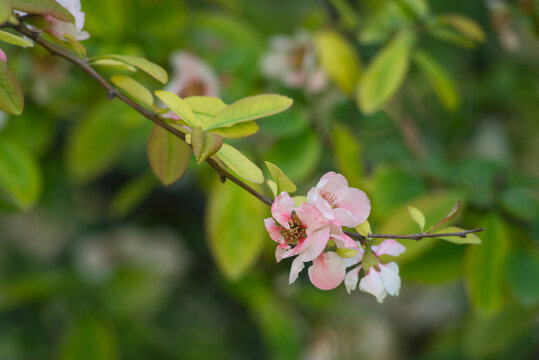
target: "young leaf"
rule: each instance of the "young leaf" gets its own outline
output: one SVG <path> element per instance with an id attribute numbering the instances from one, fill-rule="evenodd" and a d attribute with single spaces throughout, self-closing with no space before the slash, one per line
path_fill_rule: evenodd
<path id="1" fill-rule="evenodd" d="M 437 223 L 430 228 L 429 231 L 433 229 L 435 229 L 444 224 L 448 222 L 456 216 L 460 210 L 461 204 L 460 200 L 457 200 L 457 201 L 453 207 L 448 214 Z"/>
<path id="2" fill-rule="evenodd" d="M 366 236 L 371 233 L 371 229 L 370 224 L 366 219 L 366 221 L 362 223 L 355 228 L 358 233 L 364 236 Z"/>
<path id="3" fill-rule="evenodd" d="M 18 10 L 29 14 L 50 15 L 59 20 L 71 23 L 75 22 L 73 15 L 66 9 L 54 0 L 6 0 L 10 4 L 12 9 Z"/>
<path id="4" fill-rule="evenodd" d="M 127 70 L 132 72 L 136 72 L 137 71 L 135 67 L 124 62 L 118 60 L 110 59 L 100 58 L 91 61 L 90 64 L 91 65 L 107 66 L 123 70 Z"/>
<path id="5" fill-rule="evenodd" d="M 412 206 L 408 206 L 408 211 L 411 217 L 418 225 L 422 233 L 424 231 L 425 223 L 425 217 L 423 213 L 418 209 L 417 208 Z"/>
<path id="6" fill-rule="evenodd" d="M 250 122 L 239 123 L 234 125 L 230 127 L 221 127 L 210 131 L 219 135 L 224 138 L 240 138 L 252 135 L 256 133 L 259 129 L 258 124 L 254 121 L 248 121 Z"/>
<path id="7" fill-rule="evenodd" d="M 260 168 L 252 162 L 246 157 L 238 150 L 230 145 L 224 143 L 221 148 L 216 154 L 218 158 L 222 161 L 232 170 L 241 177 L 245 179 L 259 184 L 264 182 L 264 177 L 262 172 Z"/>
<path id="8" fill-rule="evenodd" d="M 438 16 L 438 21 L 442 24 L 446 24 L 451 26 L 461 34 L 474 41 L 479 42 L 483 42 L 486 36 L 482 28 L 473 20 L 467 17 L 455 14 L 449 14 L 445 15 Z"/>
<path id="9" fill-rule="evenodd" d="M 279 167 L 274 164 L 270 162 L 266 161 L 265 163 L 277 185 L 278 190 L 277 191 L 278 194 L 284 191 L 291 193 L 296 191 L 297 189 L 296 185 L 289 179 Z"/>
<path id="10" fill-rule="evenodd" d="M 3 31 L 0 30 L 0 41 L 8 43 L 13 45 L 25 47 L 32 47 L 35 45 L 32 41 L 22 37 Z"/>
<path id="11" fill-rule="evenodd" d="M 153 104 L 153 97 L 150 91 L 145 87 L 138 82 L 131 78 L 126 76 L 120 75 L 116 75 L 111 77 L 112 83 L 124 91 L 133 98 L 149 108 L 151 108 Z"/>
<path id="12" fill-rule="evenodd" d="M 0 110 L 12 114 L 17 115 L 21 115 L 24 105 L 24 100 L 21 87 L 15 78 L 9 70 L 4 62 L 0 61 Z"/>
<path id="13" fill-rule="evenodd" d="M 459 107 L 459 95 L 455 84 L 444 68 L 429 55 L 427 53 L 418 50 L 414 53 L 413 58 L 415 62 L 433 86 L 444 107 L 449 110 L 453 110 Z"/>
<path id="14" fill-rule="evenodd" d="M 266 236 L 264 227 L 260 225 L 260 220 L 267 214 L 266 206 L 234 183 L 228 181 L 223 184 L 215 184 L 210 193 L 205 220 L 208 244 L 216 263 L 227 278 L 233 280 L 241 278 L 254 264 L 259 255 Z"/>
<path id="15" fill-rule="evenodd" d="M 216 97 L 198 96 L 191 96 L 183 99 L 190 107 L 200 120 L 201 125 L 204 130 L 210 126 L 214 119 L 216 115 L 226 107 L 226 104 L 220 99 Z"/>
<path id="16" fill-rule="evenodd" d="M 122 61 L 126 63 L 136 67 L 145 72 L 157 80 L 164 84 L 166 84 L 168 80 L 168 74 L 163 68 L 156 64 L 151 62 L 145 58 L 132 56 L 122 55 L 106 55 L 98 58 L 99 59 L 105 58 L 109 58 Z"/>
<path id="17" fill-rule="evenodd" d="M 468 233 L 464 239 L 458 236 L 440 236 L 439 238 L 452 243 L 459 244 L 480 244 L 481 242 L 480 238 L 474 233 Z M 460 228 L 451 226 L 435 231 L 434 234 L 439 233 L 447 233 L 460 232 L 465 230 Z"/>
<path id="18" fill-rule="evenodd" d="M 164 102 L 167 107 L 176 114 L 182 119 L 190 126 L 193 128 L 196 126 L 202 126 L 202 125 L 192 111 L 189 105 L 182 99 L 177 95 L 171 92 L 159 90 L 155 92 L 156 96 Z"/>
<path id="19" fill-rule="evenodd" d="M 193 148 L 193 152 L 197 160 L 198 165 L 202 164 L 205 160 L 213 155 L 220 149 L 223 144 L 222 138 L 218 135 L 213 133 L 207 133 L 203 131 L 201 127 L 197 126 L 192 130 L 191 136 L 191 143 Z"/>
<path id="20" fill-rule="evenodd" d="M 361 110 L 366 114 L 372 114 L 387 103 L 403 82 L 408 68 L 410 53 L 414 39 L 413 35 L 407 31 L 402 31 L 381 51 L 377 55 L 364 73 L 359 83 L 358 98 L 358 103 Z"/>
<path id="21" fill-rule="evenodd" d="M 330 30 L 324 30 L 315 35 L 314 41 L 320 60 L 322 66 L 326 72 L 337 84 L 344 92 L 350 95 L 354 92 L 360 73 L 361 66 L 359 57 L 356 52 L 356 50 L 351 43 L 336 31 Z"/>
<path id="22" fill-rule="evenodd" d="M 22 209 L 28 209 L 35 203 L 41 192 L 42 184 L 40 170 L 36 161 L 33 157 L 22 148 L 10 142 L 4 140 L 0 142 L 0 187 L 7 191 L 7 192 L 12 199 L 15 205 Z"/>
<path id="23" fill-rule="evenodd" d="M 148 157 L 151 167 L 155 174 L 165 186 L 172 184 L 181 178 L 185 172 L 190 162 L 192 152 L 190 147 L 183 141 L 159 126 L 154 124 L 148 143 Z"/>
<path id="24" fill-rule="evenodd" d="M 63 35 L 64 39 L 66 39 L 71 48 L 79 55 L 85 57 L 87 56 L 87 51 L 85 47 L 70 34 L 65 34 Z"/>
<path id="25" fill-rule="evenodd" d="M 275 197 L 279 194 L 278 191 L 278 187 L 276 182 L 270 179 L 266 180 L 266 182 L 267 185 L 270 189 L 274 197 Z"/>
<path id="26" fill-rule="evenodd" d="M 214 123 L 207 129 L 209 130 L 221 127 L 229 127 L 235 124 L 269 116 L 283 111 L 289 108 L 292 104 L 293 100 L 285 96 L 269 94 L 263 94 L 265 95 L 250 96 L 237 101 L 223 109 L 215 118 Z"/>

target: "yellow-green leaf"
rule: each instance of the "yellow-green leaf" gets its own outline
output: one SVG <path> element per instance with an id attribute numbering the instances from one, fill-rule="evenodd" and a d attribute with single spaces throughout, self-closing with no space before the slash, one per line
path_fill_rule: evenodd
<path id="1" fill-rule="evenodd" d="M 453 14 L 448 14 L 446 15 L 442 15 L 438 17 L 438 21 L 442 24 L 446 24 L 452 27 L 456 30 L 461 34 L 474 41 L 479 42 L 483 42 L 485 39 L 485 34 L 482 28 L 473 20 L 467 17 L 461 15 Z"/>
<path id="2" fill-rule="evenodd" d="M 24 100 L 21 87 L 20 86 L 16 79 L 9 70 L 4 62 L 0 61 L 0 110 L 12 114 L 17 115 L 21 115 L 24 105 Z"/>
<path id="3" fill-rule="evenodd" d="M 439 238 L 446 241 L 456 244 L 480 244 L 481 242 L 480 238 L 474 233 L 468 233 L 464 239 L 458 236 L 440 236 Z M 450 226 L 452 227 L 447 227 L 433 232 L 433 234 L 440 233 L 448 233 L 461 232 L 465 230 L 458 227 Z"/>
<path id="4" fill-rule="evenodd" d="M 293 100 L 285 96 L 270 94 L 264 94 L 262 95 L 250 96 L 237 101 L 226 107 L 215 117 L 215 121 L 207 130 L 214 129 L 221 127 L 229 127 L 235 124 L 252 120 L 272 115 L 283 111 L 289 108 L 292 104 Z"/>
<path id="5" fill-rule="evenodd" d="M 159 90 L 155 92 L 156 96 L 165 103 L 169 109 L 179 116 L 182 119 L 190 126 L 193 128 L 196 126 L 202 126 L 198 119 L 192 111 L 189 105 L 182 99 L 177 95 L 171 92 Z"/>
<path id="6" fill-rule="evenodd" d="M 254 121 L 249 121 L 247 122 L 239 123 L 234 125 L 230 127 L 221 127 L 210 131 L 217 134 L 224 138 L 240 138 L 249 136 L 255 134 L 259 129 L 258 124 Z"/>
<path id="7" fill-rule="evenodd" d="M 413 206 L 408 206 L 407 208 L 410 216 L 416 223 L 419 227 L 421 231 L 423 231 L 425 226 L 425 217 L 423 213 L 420 210 Z"/>
<path id="8" fill-rule="evenodd" d="M 242 277 L 253 266 L 259 255 L 266 237 L 262 219 L 268 214 L 266 206 L 250 194 L 232 182 L 227 181 L 223 184 L 215 184 L 210 193 L 205 222 L 208 242 L 212 254 L 217 264 L 227 278 L 231 280 L 236 280 Z"/>
<path id="9" fill-rule="evenodd" d="M 398 89 L 402 83 L 406 75 L 409 63 L 410 51 L 414 41 L 413 35 L 408 31 L 403 30 L 382 50 L 379 52 L 364 73 L 360 81 L 358 91 L 358 103 L 361 110 L 366 114 L 372 114 L 386 104 Z"/>
<path id="10" fill-rule="evenodd" d="M 71 48 L 79 55 L 85 57 L 87 56 L 87 51 L 85 47 L 70 34 L 65 34 L 63 35 L 64 39 L 66 39 Z"/>
<path id="11" fill-rule="evenodd" d="M 8 2 L 4 1 L 0 2 L 0 24 L 6 22 L 10 17 L 12 13 L 11 7 L 10 6 Z"/>
<path id="12" fill-rule="evenodd" d="M 415 62 L 433 86 L 441 102 L 447 110 L 452 110 L 458 108 L 459 104 L 459 95 L 455 84 L 444 68 L 434 59 L 426 53 L 419 50 L 415 52 L 413 57 Z"/>
<path id="13" fill-rule="evenodd" d="M 0 41 L 8 43 L 14 45 L 25 47 L 33 47 L 34 45 L 32 41 L 27 39 L 20 36 L 15 35 L 5 31 L 0 31 Z"/>
<path id="14" fill-rule="evenodd" d="M 191 142 L 194 154 L 196 158 L 199 165 L 205 161 L 205 160 L 213 155 L 220 149 L 223 144 L 222 138 L 218 135 L 213 133 L 207 133 L 203 131 L 201 127 L 197 126 L 193 130 L 191 134 Z"/>
<path id="15" fill-rule="evenodd" d="M 270 179 L 269 179 L 265 181 L 267 185 L 270 189 L 274 197 L 276 197 L 278 194 L 278 187 L 276 182 Z"/>
<path id="16" fill-rule="evenodd" d="M 337 32 L 332 30 L 324 30 L 315 35 L 314 41 L 318 55 L 319 55 L 321 64 L 325 71 L 337 84 L 344 92 L 350 95 L 354 92 L 356 85 L 360 75 L 361 65 L 359 57 L 355 48 L 350 42 Z"/>
<path id="17" fill-rule="evenodd" d="M 215 117 L 220 112 L 227 106 L 221 99 L 215 97 L 199 96 L 192 96 L 183 99 L 190 107 L 194 113 L 198 116 L 200 120 L 201 126 L 204 130 L 208 128 L 212 123 Z"/>
<path id="18" fill-rule="evenodd" d="M 165 186 L 174 183 L 182 177 L 188 167 L 191 157 L 192 152 L 190 147 L 183 141 L 159 126 L 154 124 L 148 143 L 148 157 L 151 167 L 155 174 Z"/>
<path id="19" fill-rule="evenodd" d="M 75 19 L 71 13 L 54 0 L 7 0 L 13 9 L 19 10 L 29 14 L 37 14 L 42 15 L 46 14 L 50 15 L 59 20 L 67 22 L 74 23 Z"/>
<path id="20" fill-rule="evenodd" d="M 123 70 L 127 70 L 129 71 L 136 72 L 136 68 L 133 66 L 121 61 L 113 59 L 99 58 L 98 59 L 92 60 L 90 63 L 91 65 L 106 66 Z"/>
<path id="21" fill-rule="evenodd" d="M 265 163 L 272 176 L 276 183 L 278 188 L 277 192 L 278 194 L 284 191 L 291 193 L 296 191 L 297 189 L 296 185 L 289 179 L 279 167 L 274 164 L 270 162 L 266 161 Z"/>
<path id="22" fill-rule="evenodd" d="M 133 98 L 149 108 L 151 108 L 153 104 L 153 97 L 150 91 L 145 87 L 135 80 L 129 77 L 121 75 L 116 75 L 111 77 L 112 83 L 124 91 Z"/>
<path id="23" fill-rule="evenodd" d="M 245 179 L 259 184 L 264 182 L 264 177 L 262 172 L 260 168 L 252 162 L 244 155 L 238 150 L 232 146 L 224 143 L 221 148 L 216 154 L 218 158 L 222 161 L 232 170 L 241 177 Z"/>
<path id="24" fill-rule="evenodd" d="M 26 209 L 34 205 L 40 194 L 42 189 L 41 172 L 35 159 L 24 149 L 13 143 L 4 140 L 0 142 L 0 186 L 8 195 L 16 206 L 22 209 Z"/>
<path id="25" fill-rule="evenodd" d="M 364 236 L 366 236 L 371 233 L 372 233 L 370 225 L 370 224 L 367 219 L 366 221 L 362 223 L 356 227 L 355 228 L 358 233 Z"/>
<path id="26" fill-rule="evenodd" d="M 122 55 L 106 55 L 99 58 L 110 58 L 122 61 L 126 63 L 136 67 L 145 72 L 157 80 L 164 84 L 166 84 L 168 80 L 168 75 L 166 71 L 160 66 L 156 64 L 151 62 L 145 58 L 132 56 Z"/>

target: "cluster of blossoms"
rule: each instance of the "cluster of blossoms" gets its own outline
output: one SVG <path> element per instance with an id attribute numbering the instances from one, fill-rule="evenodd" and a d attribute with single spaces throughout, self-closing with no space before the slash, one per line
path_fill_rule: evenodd
<path id="1" fill-rule="evenodd" d="M 322 177 L 317 185 L 308 192 L 306 201 L 297 206 L 295 200 L 285 191 L 275 198 L 271 208 L 272 217 L 265 219 L 265 226 L 271 238 L 278 243 L 276 250 L 276 258 L 278 262 L 285 258 L 296 256 L 292 263 L 289 279 L 289 283 L 293 283 L 307 262 L 313 261 L 307 272 L 313 285 L 323 290 L 333 289 L 344 281 L 348 292 L 354 290 L 359 282 L 359 289 L 374 295 L 381 303 L 387 294 L 398 295 L 400 288 L 400 280 L 397 263 L 381 264 L 379 257 L 383 255 L 398 256 L 405 250 L 404 246 L 393 240 L 386 240 L 377 246 L 356 242 L 343 232 L 343 227 L 353 228 L 367 221 L 371 208 L 369 199 L 363 191 L 349 187 L 345 177 L 334 172 L 328 172 Z M 367 273 L 360 281 L 359 276 L 362 269 Z M 351 266 L 355 266 L 347 274 L 346 269 Z"/>

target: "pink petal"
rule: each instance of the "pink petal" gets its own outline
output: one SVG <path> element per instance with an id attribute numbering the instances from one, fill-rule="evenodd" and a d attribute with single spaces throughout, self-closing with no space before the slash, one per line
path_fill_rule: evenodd
<path id="1" fill-rule="evenodd" d="M 308 202 L 317 208 L 327 219 L 332 220 L 334 219 L 333 210 L 328 202 L 324 199 L 322 197 L 319 192 L 316 188 L 312 188 L 307 194 L 307 198 Z"/>
<path id="2" fill-rule="evenodd" d="M 295 210 L 297 215 L 301 221 L 307 229 L 308 234 L 328 225 L 329 220 L 325 218 L 323 214 L 314 206 L 308 203 L 303 203 Z"/>
<path id="3" fill-rule="evenodd" d="M 372 250 L 376 253 L 375 254 L 379 256 L 384 255 L 397 256 L 403 253 L 406 249 L 403 245 L 392 239 L 387 239 L 377 246 L 372 246 Z"/>
<path id="4" fill-rule="evenodd" d="M 284 228 L 288 229 L 290 228 L 289 221 L 291 217 L 291 214 L 295 207 L 295 203 L 293 199 L 286 192 L 282 192 L 279 196 L 276 197 L 271 207 L 271 211 L 272 215 L 278 223 L 284 227 Z"/>
<path id="5" fill-rule="evenodd" d="M 279 262 L 282 260 L 284 253 L 291 247 L 283 244 L 276 247 L 275 258 L 276 256 L 276 261 Z"/>
<path id="6" fill-rule="evenodd" d="M 319 184 L 324 183 L 324 185 L 318 190 L 328 192 L 336 196 L 338 202 L 345 198 L 349 190 L 348 182 L 344 176 L 340 174 L 333 172 L 329 172 L 322 176 Z M 325 179 L 328 182 L 324 182 Z"/>
<path id="7" fill-rule="evenodd" d="M 344 261 L 346 266 L 349 267 L 359 263 L 361 261 L 365 251 L 364 250 L 360 245 L 356 243 L 358 246 L 358 252 L 354 257 L 350 258 L 345 258 Z"/>
<path id="8" fill-rule="evenodd" d="M 348 293 L 356 289 L 358 281 L 358 276 L 359 272 L 362 268 L 358 266 L 347 273 L 344 280 L 345 285 Z"/>
<path id="9" fill-rule="evenodd" d="M 298 278 L 299 272 L 301 272 L 304 267 L 304 259 L 302 255 L 301 255 L 297 257 L 296 257 L 292 263 L 291 269 L 289 277 L 289 284 L 292 284 Z"/>
<path id="10" fill-rule="evenodd" d="M 345 198 L 337 203 L 337 207 L 348 210 L 354 219 L 356 224 L 351 225 L 347 225 L 343 223 L 343 226 L 347 226 L 354 227 L 366 221 L 370 213 L 371 207 L 370 201 L 366 194 L 362 191 L 358 189 L 354 188 L 350 188 Z"/>
<path id="11" fill-rule="evenodd" d="M 0 51 L 0 60 L 4 62 L 7 62 L 7 57 L 5 53 L 1 48 Z"/>
<path id="12" fill-rule="evenodd" d="M 330 234 L 330 239 L 334 240 L 335 243 L 338 248 L 346 248 L 350 249 L 359 250 L 358 246 L 354 240 L 345 234 Z"/>
<path id="13" fill-rule="evenodd" d="M 325 227 L 316 231 L 310 235 L 304 240 L 299 242 L 293 249 L 289 250 L 284 254 L 283 253 L 283 258 L 287 258 L 298 254 L 303 253 L 304 261 L 310 261 L 317 257 L 324 249 L 329 239 L 329 227 Z"/>
<path id="14" fill-rule="evenodd" d="M 367 275 L 362 278 L 359 285 L 359 289 L 362 291 L 367 292 L 375 296 L 380 304 L 383 300 L 387 296 L 387 292 L 385 288 L 382 280 L 379 273 L 371 266 Z"/>
<path id="15" fill-rule="evenodd" d="M 316 287 L 322 290 L 328 290 L 333 289 L 339 285 L 344 280 L 346 273 L 346 271 L 343 259 L 334 252 L 326 252 L 321 254 L 314 261 L 312 266 L 308 270 L 310 280 Z"/>
<path id="16" fill-rule="evenodd" d="M 265 226 L 271 238 L 271 239 L 280 244 L 285 243 L 285 240 L 281 233 L 280 234 L 281 229 L 275 222 L 273 218 L 265 218 L 264 221 Z"/>

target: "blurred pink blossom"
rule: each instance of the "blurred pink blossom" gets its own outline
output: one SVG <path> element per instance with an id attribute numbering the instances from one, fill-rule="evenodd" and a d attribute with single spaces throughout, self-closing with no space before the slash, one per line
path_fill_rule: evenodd
<path id="1" fill-rule="evenodd" d="M 4 62 L 7 62 L 7 57 L 5 53 L 1 48 L 0 51 L 0 60 Z"/>

